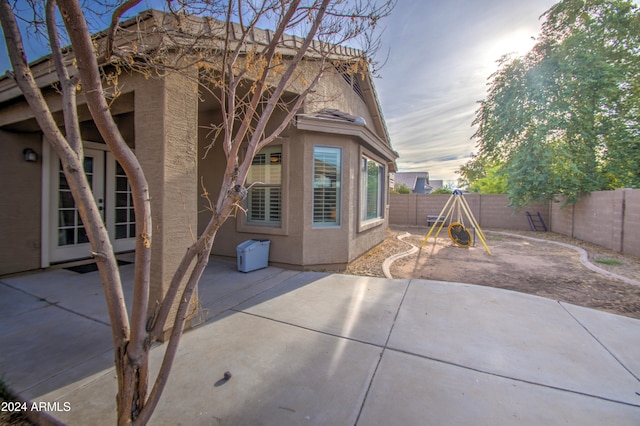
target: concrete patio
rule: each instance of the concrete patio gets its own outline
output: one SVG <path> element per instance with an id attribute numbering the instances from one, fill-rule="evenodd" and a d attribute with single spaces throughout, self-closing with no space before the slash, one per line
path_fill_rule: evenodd
<path id="1" fill-rule="evenodd" d="M 524 294 L 480 286 L 422 280 L 394 280 L 286 270 L 273 267 L 247 273 L 237 272 L 234 262 L 213 259 L 206 271 L 199 290 L 205 322 L 184 335 L 169 383 L 150 424 L 159 425 L 328 425 L 523 424 L 640 425 L 640 321 Z M 10 388 L 29 400 L 60 403 L 52 415 L 68 425 L 114 425 L 116 383 L 108 320 L 97 272 L 80 274 L 62 269 L 0 279 L 0 375 Z M 122 266 L 127 293 L 131 290 L 132 265 Z M 163 353 L 162 344 L 152 351 L 152 367 L 157 369 Z M 227 370 L 233 375 L 228 381 L 221 380 Z"/>

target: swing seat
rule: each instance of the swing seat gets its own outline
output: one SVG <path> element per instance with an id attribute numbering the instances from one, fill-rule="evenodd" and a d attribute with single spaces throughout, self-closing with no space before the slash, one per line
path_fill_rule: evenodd
<path id="1" fill-rule="evenodd" d="M 471 246 L 473 241 L 471 234 L 465 227 L 464 225 L 458 222 L 454 222 L 449 225 L 448 229 L 448 233 L 452 241 L 458 246 L 462 247 L 467 248 Z"/>

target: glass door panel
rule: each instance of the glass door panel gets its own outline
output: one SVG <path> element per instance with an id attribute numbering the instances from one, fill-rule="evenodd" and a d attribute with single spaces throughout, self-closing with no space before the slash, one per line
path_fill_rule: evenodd
<path id="1" fill-rule="evenodd" d="M 51 261 L 60 261 L 90 257 L 90 246 L 86 231 L 81 219 L 66 178 L 62 169 L 61 163 L 56 156 L 52 156 L 52 170 L 54 171 L 51 182 L 52 191 L 51 238 Z M 84 165 L 88 183 L 101 210 L 104 204 L 104 151 L 89 149 L 85 149 Z"/>
<path id="2" fill-rule="evenodd" d="M 112 238 L 112 242 L 116 251 L 122 251 L 133 250 L 135 246 L 135 217 L 131 189 L 128 179 L 121 166 L 110 153 L 107 153 L 106 194 L 107 192 L 107 213 L 106 222 L 108 231 Z"/>

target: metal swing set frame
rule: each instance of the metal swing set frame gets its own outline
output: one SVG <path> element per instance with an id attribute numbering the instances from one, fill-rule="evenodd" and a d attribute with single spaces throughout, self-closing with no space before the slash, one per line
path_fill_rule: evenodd
<path id="1" fill-rule="evenodd" d="M 433 240 L 437 239 L 446 222 L 451 218 L 453 218 L 455 213 L 457 220 L 451 223 L 448 227 L 448 232 L 449 236 L 454 243 L 461 247 L 467 247 L 471 246 L 473 239 L 464 224 L 463 214 L 465 215 L 469 223 L 473 226 L 480 241 L 488 254 L 492 254 L 486 242 L 486 237 L 472 213 L 470 208 L 463 196 L 462 192 L 458 190 L 454 190 L 439 215 L 438 219 L 442 218 L 445 211 L 447 212 L 443 220 L 436 220 L 431 226 L 419 248 L 422 249 L 435 229 L 438 228 Z"/>

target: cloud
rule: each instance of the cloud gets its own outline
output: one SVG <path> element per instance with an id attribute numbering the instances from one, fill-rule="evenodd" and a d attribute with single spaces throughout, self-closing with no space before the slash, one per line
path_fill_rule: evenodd
<path id="1" fill-rule="evenodd" d="M 398 165 L 401 171 L 428 171 L 433 179 L 457 179 L 455 171 L 470 158 L 476 147 L 476 142 L 471 139 L 475 131 L 472 125 L 479 102 L 485 96 L 488 78 L 497 68 L 495 61 L 502 55 L 531 43 L 530 37 L 539 34 L 541 16 L 556 0 L 531 0 L 527 2 L 514 2 L 510 0 L 452 0 L 445 2 L 429 0 L 420 2 L 399 2 L 386 24 L 384 43 L 389 50 L 389 60 L 381 72 L 382 76 L 376 84 L 394 149 L 399 152 Z"/>

